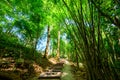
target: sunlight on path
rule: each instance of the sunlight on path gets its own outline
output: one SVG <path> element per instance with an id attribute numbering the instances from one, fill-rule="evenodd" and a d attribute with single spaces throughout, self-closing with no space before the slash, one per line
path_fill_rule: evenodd
<path id="1" fill-rule="evenodd" d="M 70 66 L 69 62 L 66 62 L 65 66 L 64 64 L 63 72 L 61 80 L 76 80 L 72 77 L 74 77 L 72 73 L 71 72 L 71 64 Z"/>

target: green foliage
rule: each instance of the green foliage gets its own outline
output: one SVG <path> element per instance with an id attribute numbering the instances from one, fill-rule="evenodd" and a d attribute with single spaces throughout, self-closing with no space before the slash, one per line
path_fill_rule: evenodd
<path id="1" fill-rule="evenodd" d="M 72 41 L 73 41 L 73 45 L 72 43 L 74 50 L 72 56 L 74 56 L 76 58 L 72 60 L 75 60 L 78 64 L 80 60 L 80 59 L 86 63 L 89 74 L 88 73 L 89 80 L 99 80 L 97 79 L 104 80 L 102 79 L 107 80 L 107 79 L 114 80 L 119 79 L 119 73 L 115 72 L 114 73 L 115 68 L 112 69 L 110 68 L 106 71 L 104 73 L 100 73 L 109 67 L 112 67 L 108 64 L 112 63 L 112 65 L 115 65 L 116 60 L 119 56 L 116 56 L 118 54 L 116 49 L 114 48 L 117 47 L 119 48 L 118 40 L 119 38 L 118 33 L 119 35 L 118 30 L 120 25 L 119 24 L 119 15 L 115 15 L 116 12 L 114 12 L 119 10 L 114 7 L 117 6 L 118 8 L 117 0 L 116 2 L 111 0 L 106 1 L 84 0 L 74 0 L 76 1 L 70 0 L 62 0 L 64 4 L 70 15 L 75 23 L 73 24 L 71 24 L 68 18 L 68 22 L 65 24 L 70 27 L 66 29 L 69 33 Z M 109 75 L 113 76 L 111 77 L 106 77 Z M 106 76 L 104 76 L 105 75 L 106 73 Z M 114 57 L 118 57 L 116 58 Z M 105 67 L 107 66 L 107 68 Z M 103 79 L 103 75 L 104 77 Z M 73 26 L 70 26 L 71 25 Z"/>
<path id="2" fill-rule="evenodd" d="M 117 0 L 96 0 L 98 1 L 92 0 L 1 0 L 0 3 L 0 53 L 0 57 L 13 57 L 18 60 L 16 62 L 21 64 L 25 60 L 32 60 L 40 64 L 41 64 L 42 60 L 42 55 L 37 50 L 38 45 L 43 46 L 38 42 L 40 41 L 42 37 L 46 37 L 45 34 L 46 36 L 45 30 L 47 26 L 50 26 L 50 49 L 52 49 L 52 53 L 50 55 L 53 57 L 55 57 L 57 53 L 58 43 L 58 32 L 59 30 L 61 34 L 60 41 L 60 56 L 66 58 L 68 58 L 73 61 L 78 63 L 82 61 L 84 61 L 88 70 L 88 73 L 89 79 L 94 80 L 103 79 L 114 80 L 118 78 L 118 76 L 113 72 L 112 72 L 115 68 L 111 69 L 111 66 L 119 66 L 119 64 L 117 60 L 120 56 L 120 40 L 119 42 L 120 34 L 120 12 L 119 7 L 120 9 L 119 1 Z M 110 68 L 109 69 L 109 70 L 104 65 L 106 65 L 107 63 Z M 48 60 L 43 60 L 44 63 Z M 106 68 L 108 71 L 104 72 L 102 71 L 105 71 Z M 113 77 L 106 77 L 110 75 Z M 114 77 L 115 74 L 117 78 Z"/>
<path id="3" fill-rule="evenodd" d="M 3 33 L 4 34 L 0 35 L 0 39 L 1 37 L 0 42 L 0 54 L 3 58 L 3 56 L 6 57 L 14 57 L 16 59 L 20 58 L 32 60 L 39 59 L 40 60 L 42 55 L 40 53 L 36 52 L 35 53 L 34 55 L 33 52 L 34 50 L 32 48 L 28 48 L 23 45 L 21 45 L 23 44 L 19 42 L 17 37 L 14 37 L 13 35 L 13 37 L 7 34 Z"/>

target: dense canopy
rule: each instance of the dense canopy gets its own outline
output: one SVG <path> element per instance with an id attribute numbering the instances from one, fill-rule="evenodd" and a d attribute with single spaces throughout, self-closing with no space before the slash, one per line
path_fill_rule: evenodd
<path id="1" fill-rule="evenodd" d="M 45 58 L 45 62 L 46 60 L 52 57 L 58 60 L 62 58 L 66 59 L 72 62 L 77 64 L 78 68 L 80 63 L 84 64 L 86 71 L 87 76 L 87 80 L 120 80 L 120 1 L 118 0 L 1 0 L 0 3 L 0 59 L 2 59 L 8 57 L 12 57 L 15 61 L 15 63 L 20 63 L 24 61 L 31 61 L 30 63 L 36 62 L 38 64 L 42 64 L 42 62 Z M 2 63 L 1 61 L 0 66 L 1 68 Z"/>

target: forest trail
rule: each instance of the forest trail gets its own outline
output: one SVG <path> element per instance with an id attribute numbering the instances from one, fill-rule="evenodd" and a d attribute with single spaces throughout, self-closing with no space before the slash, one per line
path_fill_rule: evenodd
<path id="1" fill-rule="evenodd" d="M 50 67 L 48 67 L 45 71 L 41 73 L 38 79 L 41 80 L 47 80 L 51 79 L 51 80 L 55 79 L 60 80 L 61 78 L 63 66 L 64 63 L 60 62 L 59 62 L 55 64 Z"/>
<path id="2" fill-rule="evenodd" d="M 81 79 L 82 80 L 87 80 L 80 77 L 76 77 L 74 72 L 73 71 L 74 69 L 71 63 L 68 61 L 64 59 L 61 59 L 63 60 L 59 62 L 54 65 L 50 68 L 49 67 L 47 71 L 40 74 L 39 79 L 40 80 L 77 80 Z"/>
<path id="3" fill-rule="evenodd" d="M 71 62 L 66 60 L 63 68 L 63 73 L 61 79 L 62 80 L 87 80 L 87 77 L 85 69 L 83 66 L 82 62 L 80 66 L 79 64 L 79 71 L 76 66 L 75 68 L 75 64 Z M 74 64 L 74 65 L 73 66 L 73 64 Z"/>
<path id="4" fill-rule="evenodd" d="M 59 60 L 61 61 L 57 63 L 50 68 L 48 68 L 50 69 L 45 72 L 41 73 L 39 79 L 42 80 L 47 79 L 50 80 L 48 79 L 55 80 L 75 80 L 73 77 L 73 75 L 71 71 L 72 71 L 71 65 L 70 65 L 69 61 L 68 61 L 64 59 L 61 59 L 63 60 Z"/>
<path id="5" fill-rule="evenodd" d="M 35 72 L 37 73 L 33 73 L 33 70 L 28 72 L 23 73 L 24 70 L 24 68 L 22 72 L 19 72 L 17 71 L 18 69 L 22 70 L 21 68 L 16 68 L 16 69 L 17 72 L 13 71 L 15 70 L 7 71 L 6 72 L 4 71 L 0 73 L 1 74 L 0 76 L 0 80 L 5 80 L 9 79 L 14 80 L 18 79 L 19 80 L 85 80 L 87 79 L 83 77 L 86 77 L 83 75 L 87 74 L 85 72 L 87 71 L 84 71 L 84 68 L 79 69 L 81 70 L 76 69 L 75 65 L 76 64 L 65 59 L 60 59 L 60 61 L 56 61 L 56 60 L 57 59 L 53 58 L 48 60 L 51 62 L 51 60 L 53 65 L 49 65 L 45 68 L 43 68 L 41 67 L 38 65 L 35 66 L 36 68 L 35 67 Z M 52 77 L 52 79 L 38 79 L 40 75 L 41 72 L 46 72 L 49 76 L 50 74 L 54 75 L 57 74 L 57 76 Z M 7 70 L 13 68 L 11 67 L 9 68 L 4 69 L 2 70 Z M 44 62 L 44 65 L 49 63 Z M 8 60 L 7 57 L 5 60 L 9 61 Z M 33 74 L 29 75 L 29 72 Z M 39 73 L 39 68 L 40 67 L 40 68 L 40 72 Z M 11 61 L 12 61 L 14 62 L 12 58 Z M 10 77 L 9 75 L 8 73 L 10 73 Z M 37 67 L 36 66 L 39 66 L 39 67 Z M 34 63 L 33 65 L 35 65 Z M 15 66 L 14 64 L 13 66 Z M 50 76 L 48 77 L 50 78 Z"/>
<path id="6" fill-rule="evenodd" d="M 65 64 L 64 64 L 62 77 L 61 80 L 75 80 L 74 77 L 73 73 L 72 72 L 71 73 L 72 69 L 70 64 L 67 60 Z"/>

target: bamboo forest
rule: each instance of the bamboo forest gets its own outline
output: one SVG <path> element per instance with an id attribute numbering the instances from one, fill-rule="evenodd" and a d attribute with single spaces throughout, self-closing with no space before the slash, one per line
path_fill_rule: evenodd
<path id="1" fill-rule="evenodd" d="M 0 0 L 0 80 L 120 80 L 120 0 Z"/>

